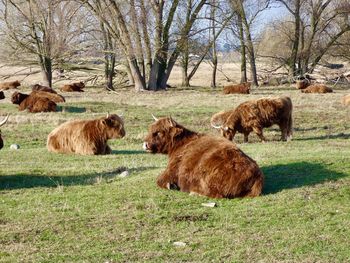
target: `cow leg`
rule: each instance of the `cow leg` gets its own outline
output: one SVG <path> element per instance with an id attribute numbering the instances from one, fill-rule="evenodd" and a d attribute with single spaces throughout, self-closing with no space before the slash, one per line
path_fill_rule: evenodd
<path id="1" fill-rule="evenodd" d="M 261 140 L 262 142 L 266 142 L 266 139 L 263 134 L 263 130 L 259 127 L 255 128 L 253 128 L 254 131 Z"/>
<path id="2" fill-rule="evenodd" d="M 111 154 L 112 152 L 111 147 L 110 149 L 109 145 L 106 144 L 105 150 L 105 154 Z"/>
<path id="3" fill-rule="evenodd" d="M 281 132 L 281 139 L 282 141 L 286 141 L 287 139 L 287 127 L 286 123 L 283 123 L 279 124 L 279 125 Z"/>
<path id="4" fill-rule="evenodd" d="M 174 182 L 173 182 L 171 174 L 167 171 L 169 170 L 165 170 L 157 179 L 157 185 L 162 188 L 167 189 L 179 189 L 176 183 Z"/>
<path id="5" fill-rule="evenodd" d="M 248 143 L 248 139 L 249 133 L 244 133 L 244 143 Z"/>

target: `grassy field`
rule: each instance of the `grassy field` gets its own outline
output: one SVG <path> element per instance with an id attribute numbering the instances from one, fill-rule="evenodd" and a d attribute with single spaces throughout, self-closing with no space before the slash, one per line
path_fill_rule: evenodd
<path id="1" fill-rule="evenodd" d="M 252 95 L 221 95 L 219 91 L 206 88 L 193 89 L 171 89 L 165 92 L 148 92 L 136 93 L 127 89 L 113 93 L 91 88 L 82 94 L 65 94 L 68 102 L 61 105 L 61 112 L 34 114 L 19 111 L 7 99 L 0 102 L 0 116 L 11 113 L 10 121 L 2 129 L 5 146 L 0 152 L 0 262 L 350 262 L 350 108 L 343 107 L 339 101 L 349 90 L 339 88 L 332 94 L 303 94 L 291 87 L 286 86 L 278 88 L 264 87 L 253 90 Z M 245 100 L 281 94 L 291 96 L 294 106 L 294 139 L 289 143 L 279 141 L 280 133 L 276 126 L 265 130 L 268 143 L 259 143 L 255 134 L 251 134 L 249 144 L 242 144 L 242 135 L 236 137 L 239 147 L 257 162 L 265 174 L 265 183 L 263 196 L 252 199 L 213 200 L 203 197 L 194 197 L 178 191 L 168 191 L 157 188 L 155 180 L 167 164 L 167 156 L 149 154 L 142 151 L 143 139 L 152 120 L 151 113 L 159 117 L 170 115 L 180 123 L 194 130 L 219 135 L 209 124 L 211 115 L 220 110 L 233 108 Z M 45 147 L 47 134 L 55 127 L 66 120 L 80 118 L 93 118 L 103 116 L 107 112 L 124 114 L 127 135 L 124 139 L 109 141 L 114 154 L 105 156 L 79 156 L 48 153 Z M 215 201 L 218 205 L 214 208 L 202 207 L 202 203 Z M 14 143 L 20 144 L 20 150 L 10 150 L 9 146 Z M 119 175 L 126 169 L 130 175 L 122 179 Z M 186 246 L 174 246 L 177 241 L 186 243 Z"/>

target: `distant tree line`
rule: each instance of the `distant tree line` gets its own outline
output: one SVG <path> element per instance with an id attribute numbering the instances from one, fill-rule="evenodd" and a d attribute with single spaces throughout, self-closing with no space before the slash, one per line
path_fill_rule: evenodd
<path id="1" fill-rule="evenodd" d="M 176 63 L 182 68 L 182 86 L 189 86 L 201 63 L 205 61 L 212 65 L 211 87 L 215 87 L 219 61 L 218 54 L 218 44 L 225 43 L 239 56 L 241 67 L 241 82 L 252 81 L 253 85 L 258 86 L 258 72 L 257 59 L 265 59 L 274 64 L 276 69 L 283 67 L 289 72 L 290 77 L 312 72 L 326 55 L 346 59 L 350 59 L 350 2 L 346 0 L 150 0 L 77 0 L 73 1 L 53 0 L 0 0 L 0 38 L 2 42 L 2 60 L 22 65 L 34 64 L 40 67 L 45 85 L 52 86 L 52 70 L 64 70 L 68 64 L 90 57 L 100 57 L 104 64 L 105 87 L 114 90 L 113 82 L 117 65 L 123 64 L 126 71 L 129 84 L 134 85 L 136 90 L 159 90 L 166 89 L 169 77 Z M 288 14 L 262 26 L 261 21 L 275 7 Z"/>

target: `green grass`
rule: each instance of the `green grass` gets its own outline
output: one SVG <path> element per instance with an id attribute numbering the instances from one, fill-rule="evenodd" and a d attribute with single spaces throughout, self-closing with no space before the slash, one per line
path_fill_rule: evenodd
<path id="1" fill-rule="evenodd" d="M 103 93 L 96 89 L 89 89 L 86 93 L 67 96 L 67 103 L 60 105 L 64 110 L 56 113 L 31 114 L 17 111 L 15 106 L 6 101 L 0 104 L 0 115 L 11 113 L 10 121 L 2 129 L 5 146 L 0 153 L 0 262 L 215 262 L 350 262 L 350 108 L 341 107 L 339 100 L 346 90 L 337 90 L 334 94 L 316 95 L 307 95 L 286 87 L 276 89 L 263 87 L 249 95 L 224 96 L 210 89 L 171 89 L 167 92 L 144 92 L 122 91 L 115 93 Z M 264 194 L 260 197 L 249 199 L 212 199 L 192 196 L 178 191 L 168 191 L 157 188 L 155 181 L 167 164 L 167 156 L 148 154 L 142 151 L 142 141 L 152 120 L 151 113 L 160 116 L 170 115 L 179 122 L 192 129 L 220 136 L 209 125 L 210 116 L 219 110 L 231 108 L 248 99 L 281 94 L 291 95 L 294 105 L 294 139 L 289 143 L 279 141 L 280 132 L 274 127 L 265 130 L 269 143 L 260 143 L 254 134 L 250 134 L 250 143 L 242 144 L 242 135 L 237 136 L 238 146 L 259 164 L 265 175 Z M 107 113 L 124 113 L 127 136 L 121 140 L 113 140 L 109 142 L 114 154 L 105 156 L 80 156 L 48 153 L 45 147 L 47 134 L 55 127 L 66 120 L 78 118 L 93 118 L 102 116 Z M 201 203 L 211 201 L 218 203 L 216 208 L 203 207 Z M 17 151 L 9 150 L 9 144 L 18 143 L 22 147 Z M 123 170 L 128 170 L 130 176 L 123 178 L 117 177 Z M 186 247 L 174 247 L 174 241 L 186 242 Z"/>

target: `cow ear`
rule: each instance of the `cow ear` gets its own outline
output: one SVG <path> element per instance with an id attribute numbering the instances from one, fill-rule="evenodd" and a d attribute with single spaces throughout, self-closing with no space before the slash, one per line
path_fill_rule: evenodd
<path id="1" fill-rule="evenodd" d="M 183 131 L 183 129 L 178 127 L 172 127 L 170 131 L 170 134 L 172 138 L 174 138 L 180 135 Z"/>

